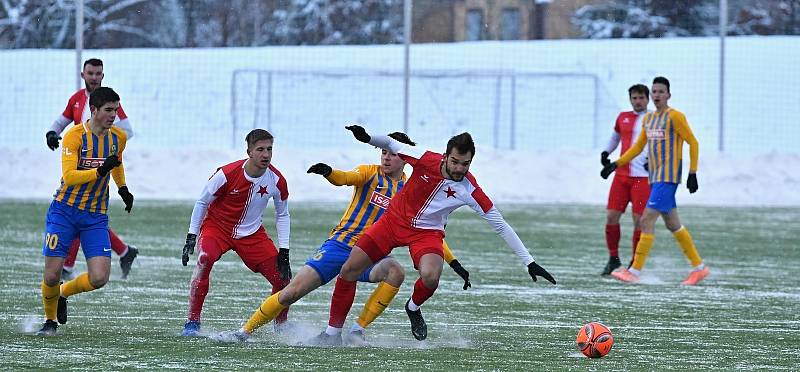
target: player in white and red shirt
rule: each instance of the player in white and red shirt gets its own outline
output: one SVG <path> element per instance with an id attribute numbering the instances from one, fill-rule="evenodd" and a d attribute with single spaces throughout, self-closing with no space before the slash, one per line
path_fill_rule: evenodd
<path id="1" fill-rule="evenodd" d="M 47 145 L 54 152 L 59 146 L 60 135 L 69 124 L 74 122 L 75 125 L 87 122 L 91 116 L 88 102 L 89 94 L 96 88 L 101 86 L 104 77 L 102 60 L 93 58 L 85 61 L 81 75 L 86 87 L 77 91 L 71 96 L 63 113 L 56 118 L 46 134 Z M 135 246 L 125 244 L 109 227 L 109 234 L 112 249 L 120 258 L 121 278 L 126 279 L 130 271 L 133 262 L 139 251 Z M 65 259 L 62 274 L 62 279 L 67 280 L 73 278 L 73 271 L 80 245 L 80 239 L 75 239 L 72 243 Z M 127 116 L 120 104 L 114 124 L 125 132 L 128 140 L 134 135 Z"/>
<path id="2" fill-rule="evenodd" d="M 421 276 L 415 283 L 411 298 L 406 302 L 406 311 L 411 322 L 412 334 L 418 341 L 427 338 L 427 328 L 419 307 L 432 296 L 438 285 L 443 265 L 443 254 L 442 241 L 449 214 L 460 207 L 467 205 L 490 223 L 495 230 L 528 268 L 528 273 L 535 282 L 538 275 L 555 284 L 555 279 L 544 269 L 536 263 L 519 237 L 508 224 L 468 171 L 475 152 L 474 142 L 468 132 L 452 137 L 448 142 L 445 154 L 418 150 L 384 135 L 370 135 L 360 126 L 352 125 L 345 128 L 352 131 L 356 139 L 396 154 L 413 167 L 413 173 L 402 190 L 395 196 L 383 217 L 368 229 L 358 241 L 341 270 L 335 286 L 330 309 L 332 318 L 344 318 L 353 304 L 358 276 L 372 264 L 387 256 L 395 247 L 408 246 L 413 263 Z"/>
<path id="3" fill-rule="evenodd" d="M 229 250 L 234 250 L 249 269 L 264 276 L 272 285 L 272 293 L 276 293 L 286 286 L 291 278 L 289 263 L 289 248 L 290 218 L 288 210 L 288 187 L 285 179 L 271 163 L 273 147 L 273 136 L 264 129 L 255 129 L 246 136 L 248 158 L 222 166 L 210 178 L 193 210 L 181 262 L 186 265 L 197 243 L 199 254 L 190 285 L 188 320 L 184 327 L 182 336 L 199 336 L 200 318 L 203 304 L 209 288 L 209 277 L 214 264 Z M 262 225 L 262 215 L 271 198 L 274 205 L 279 252 Z M 276 325 L 286 321 L 287 308 L 275 319 Z"/>
<path id="4" fill-rule="evenodd" d="M 610 275 L 613 271 L 621 266 L 618 250 L 620 238 L 620 219 L 628 204 L 631 203 L 634 228 L 632 242 L 632 260 L 641 234 L 640 225 L 640 219 L 644 211 L 650 192 L 650 187 L 648 179 L 647 158 L 647 151 L 644 151 L 628 164 L 618 168 L 610 188 L 607 206 L 607 217 L 605 229 L 606 241 L 610 259 L 600 275 Z M 649 101 L 649 89 L 644 84 L 636 84 L 629 88 L 629 99 L 633 110 L 622 112 L 618 115 L 609 143 L 601 154 L 601 163 L 605 165 L 610 163 L 609 154 L 613 152 L 621 142 L 620 154 L 624 153 L 632 146 L 642 129 L 642 118 L 648 112 L 647 108 Z"/>

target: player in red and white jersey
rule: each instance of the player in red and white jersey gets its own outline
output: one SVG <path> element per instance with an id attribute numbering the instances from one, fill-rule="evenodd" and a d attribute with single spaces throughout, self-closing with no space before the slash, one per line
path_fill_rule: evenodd
<path id="1" fill-rule="evenodd" d="M 632 260 L 641 234 L 640 225 L 640 219 L 645 209 L 650 192 L 647 164 L 647 151 L 640 154 L 629 163 L 618 168 L 609 191 L 605 232 L 607 247 L 609 254 L 609 259 L 601 274 L 608 275 L 621 266 L 618 250 L 621 232 L 619 223 L 622 215 L 625 211 L 628 203 L 631 203 L 634 230 L 632 237 Z M 647 108 L 649 101 L 649 89 L 644 84 L 636 84 L 629 88 L 629 99 L 633 110 L 621 112 L 618 116 L 614 126 L 614 130 L 605 149 L 601 154 L 601 163 L 605 165 L 610 163 L 609 154 L 613 152 L 621 142 L 620 154 L 624 153 L 632 146 L 642 129 L 642 118 L 648 112 Z"/>
<path id="2" fill-rule="evenodd" d="M 54 152 L 59 146 L 60 135 L 69 124 L 74 122 L 76 125 L 88 122 L 91 116 L 89 108 L 88 99 L 91 92 L 102 85 L 102 81 L 104 77 L 102 60 L 93 58 L 85 61 L 81 75 L 86 87 L 77 91 L 71 96 L 63 113 L 57 117 L 46 134 L 47 145 Z M 126 279 L 131 269 L 134 260 L 139 252 L 135 246 L 126 244 L 109 227 L 109 236 L 111 240 L 111 248 L 120 258 L 121 278 Z M 73 271 L 80 245 L 80 239 L 75 239 L 72 243 L 65 259 L 62 274 L 64 281 L 73 278 Z M 128 140 L 133 136 L 133 132 L 125 112 L 120 104 L 114 124 L 126 133 Z"/>
<path id="3" fill-rule="evenodd" d="M 285 179 L 271 163 L 273 147 L 273 136 L 264 129 L 255 129 L 246 136 L 248 158 L 222 166 L 210 178 L 193 210 L 181 261 L 185 267 L 197 243 L 199 254 L 190 285 L 188 320 L 184 327 L 182 336 L 198 336 L 200 329 L 200 317 L 204 301 L 209 289 L 210 271 L 222 255 L 230 250 L 234 250 L 249 269 L 264 276 L 272 285 L 273 294 L 285 287 L 291 278 L 289 263 L 289 248 L 290 218 L 288 208 L 288 187 Z M 271 198 L 274 205 L 279 252 L 262 225 L 262 215 Z M 278 325 L 286 320 L 287 308 L 275 320 Z"/>
<path id="4" fill-rule="evenodd" d="M 356 281 L 363 271 L 389 254 L 396 247 L 407 245 L 413 262 L 421 277 L 416 281 L 411 297 L 406 303 L 406 312 L 411 322 L 412 334 L 418 341 L 427 338 L 427 328 L 419 307 L 432 296 L 438 285 L 443 265 L 443 254 L 442 241 L 449 214 L 460 207 L 467 205 L 490 223 L 495 230 L 528 268 L 528 273 L 535 282 L 538 275 L 555 284 L 555 279 L 543 268 L 536 263 L 521 240 L 477 183 L 473 175 L 468 172 L 475 150 L 474 142 L 468 132 L 452 137 L 448 142 L 445 154 L 418 150 L 384 135 L 370 136 L 361 126 L 352 125 L 345 128 L 352 131 L 356 139 L 396 154 L 413 167 L 413 172 L 403 189 L 395 196 L 384 216 L 369 228 L 358 241 L 343 266 L 337 279 L 331 303 L 331 317 L 346 315 L 353 303 L 356 287 Z"/>

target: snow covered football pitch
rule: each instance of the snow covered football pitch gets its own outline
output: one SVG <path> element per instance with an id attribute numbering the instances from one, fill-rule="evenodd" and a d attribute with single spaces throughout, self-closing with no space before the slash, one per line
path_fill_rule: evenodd
<path id="1" fill-rule="evenodd" d="M 473 288 L 462 292 L 460 279 L 446 266 L 438 292 L 423 308 L 429 327 L 429 339 L 421 343 L 413 339 L 401 305 L 409 295 L 415 275 L 411 272 L 394 303 L 368 331 L 369 348 L 324 348 L 293 346 L 297 341 L 311 337 L 325 327 L 332 284 L 321 288 L 293 306 L 289 318 L 298 324 L 297 334 L 279 336 L 266 326 L 245 344 L 219 344 L 207 338 L 181 338 L 179 334 L 185 320 L 188 282 L 192 267 L 181 267 L 180 254 L 192 205 L 186 202 L 138 202 L 130 216 L 117 203 L 111 210 L 112 227 L 127 241 L 142 250 L 127 281 L 119 280 L 118 258 L 113 258 L 112 280 L 103 289 L 71 298 L 69 323 L 60 327 L 56 338 L 40 338 L 32 334 L 41 323 L 41 240 L 47 201 L 0 200 L 0 358 L 2 370 L 64 368 L 109 370 L 126 368 L 159 369 L 186 368 L 288 370 L 668 370 L 799 369 L 800 358 L 800 208 L 731 208 L 687 207 L 680 210 L 713 274 L 698 287 L 680 287 L 689 267 L 669 233 L 660 224 L 642 285 L 627 285 L 598 276 L 606 259 L 603 206 L 541 205 L 500 205 L 505 216 L 531 249 L 538 262 L 553 273 L 560 284 L 532 283 L 520 262 L 482 220 L 469 211 L 453 215 L 448 228 L 448 242 L 471 275 Z M 264 279 L 247 270 L 232 252 L 215 266 L 202 322 L 206 332 L 238 328 L 270 290 Z M 341 215 L 343 204 L 292 204 L 292 265 L 295 272 L 312 253 Z M 600 320 L 612 329 L 616 342 L 609 356 L 598 360 L 587 359 L 575 350 L 574 339 L 581 323 Z M 630 220 L 625 215 L 621 250 L 624 262 L 630 257 Z M 360 285 L 350 320 L 356 316 L 373 285 Z M 398 248 L 394 255 L 411 271 L 407 251 Z M 274 230 L 269 210 L 265 218 L 269 230 Z M 81 256 L 77 269 L 86 269 Z"/>

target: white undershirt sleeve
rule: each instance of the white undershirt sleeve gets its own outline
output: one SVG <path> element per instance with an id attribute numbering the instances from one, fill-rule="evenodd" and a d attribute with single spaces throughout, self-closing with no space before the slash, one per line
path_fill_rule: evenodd
<path id="1" fill-rule="evenodd" d="M 289 249 L 290 231 L 290 216 L 288 208 L 288 200 L 280 200 L 280 194 L 276 194 L 273 199 L 275 208 L 276 231 L 278 238 L 278 247 L 281 248 Z"/>
<path id="2" fill-rule="evenodd" d="M 56 133 L 60 135 L 64 130 L 64 129 L 73 121 L 61 115 L 59 115 L 54 121 L 50 128 L 51 131 L 55 131 Z"/>
<path id="3" fill-rule="evenodd" d="M 610 154 L 616 149 L 620 141 L 620 135 L 618 132 L 614 131 L 609 139 L 609 141 L 604 150 Z"/>
<path id="4" fill-rule="evenodd" d="M 386 135 L 370 135 L 370 139 L 369 144 L 388 151 L 393 154 L 402 154 L 410 156 L 417 159 L 421 158 L 425 151 L 418 147 L 402 143 Z"/>
<path id="5" fill-rule="evenodd" d="M 209 180 L 201 194 L 200 198 L 196 202 L 192 212 L 191 219 L 188 232 L 195 235 L 199 234 L 201 225 L 206 216 L 209 205 L 216 199 L 215 193 L 227 182 L 224 174 L 222 171 L 218 170 Z"/>

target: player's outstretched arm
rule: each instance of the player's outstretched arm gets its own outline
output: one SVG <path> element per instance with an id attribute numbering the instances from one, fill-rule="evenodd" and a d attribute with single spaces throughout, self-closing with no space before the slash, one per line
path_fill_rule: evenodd
<path id="1" fill-rule="evenodd" d="M 690 192 L 693 193 L 697 191 L 699 187 L 697 182 L 696 173 L 698 167 L 699 149 L 699 143 L 693 133 L 684 115 L 672 110 L 671 115 L 676 131 L 681 138 L 687 142 L 690 148 L 690 161 L 689 174 L 686 185 Z"/>
<path id="2" fill-rule="evenodd" d="M 319 163 L 312 165 L 307 171 L 307 173 L 311 174 L 312 173 L 322 175 L 323 177 L 327 177 L 332 173 L 333 169 L 328 165 L 324 163 Z"/>

